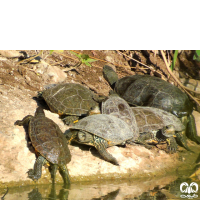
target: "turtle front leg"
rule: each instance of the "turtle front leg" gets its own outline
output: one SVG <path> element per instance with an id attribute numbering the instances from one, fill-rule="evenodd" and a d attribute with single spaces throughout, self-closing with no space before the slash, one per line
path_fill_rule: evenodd
<path id="1" fill-rule="evenodd" d="M 191 140 L 197 142 L 195 143 L 200 144 L 200 138 L 197 134 L 196 126 L 194 117 L 192 114 L 188 116 L 187 130 L 186 133 L 187 137 L 191 139 Z"/>
<path id="2" fill-rule="evenodd" d="M 181 147 L 182 146 L 187 150 L 191 152 L 193 152 L 188 146 L 187 144 L 186 137 L 184 133 L 186 131 L 180 131 L 182 132 L 177 132 L 175 135 L 179 143 L 178 144 L 180 143 Z"/>
<path id="3" fill-rule="evenodd" d="M 178 147 L 176 141 L 174 137 L 172 137 L 174 136 L 170 137 L 166 139 L 167 143 L 167 152 L 171 153 L 175 153 L 176 152 Z"/>
<path id="4" fill-rule="evenodd" d="M 60 165 L 59 167 L 59 171 L 64 181 L 64 185 L 69 185 L 70 183 L 69 173 L 66 165 L 62 164 L 64 165 Z"/>
<path id="5" fill-rule="evenodd" d="M 31 118 L 33 118 L 33 116 L 32 115 L 28 115 L 21 120 L 17 120 L 14 124 L 15 125 L 23 126 L 24 124 L 28 124 Z"/>
<path id="6" fill-rule="evenodd" d="M 108 142 L 102 138 L 100 138 L 94 135 L 94 145 L 96 149 L 97 149 L 99 153 L 105 160 L 110 162 L 116 165 L 120 165 L 119 164 L 116 159 L 117 158 L 114 158 L 111 154 L 106 151 L 106 149 L 108 146 Z"/>
<path id="7" fill-rule="evenodd" d="M 35 181 L 36 180 L 40 179 L 42 174 L 42 166 L 48 162 L 43 156 L 39 156 L 36 161 L 34 165 L 34 169 L 30 169 L 28 172 L 28 178 L 29 178 Z"/>

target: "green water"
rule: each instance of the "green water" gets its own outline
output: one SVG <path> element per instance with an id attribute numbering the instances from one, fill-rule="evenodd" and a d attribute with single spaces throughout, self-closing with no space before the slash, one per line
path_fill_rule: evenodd
<path id="1" fill-rule="evenodd" d="M 149 178 L 133 180 L 134 179 L 112 180 L 96 182 L 86 182 L 72 183 L 69 187 L 65 187 L 62 185 L 57 184 L 54 186 L 50 184 L 48 185 L 38 185 L 17 187 L 13 188 L 9 188 L 8 192 L 4 198 L 4 200 L 40 200 L 44 199 L 75 200 L 114 200 L 114 199 L 118 200 L 123 199 L 130 200 L 134 199 L 147 200 L 184 199 L 189 199 L 189 195 L 195 199 L 200 199 L 200 190 L 196 193 L 187 194 L 189 193 L 181 193 L 180 188 L 181 183 L 185 182 L 189 185 L 193 182 L 197 183 L 200 187 L 200 181 L 188 178 L 192 171 L 187 170 L 187 171 L 178 172 L 172 175 L 168 175 L 164 177 L 156 178 Z M 5 193 L 6 189 L 0 189 L 1 198 Z M 185 189 L 185 187 L 182 188 Z"/>

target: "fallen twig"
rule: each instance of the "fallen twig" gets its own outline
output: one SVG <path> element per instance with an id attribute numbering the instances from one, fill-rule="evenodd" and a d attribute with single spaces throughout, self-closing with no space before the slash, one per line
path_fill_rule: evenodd
<path id="1" fill-rule="evenodd" d="M 7 186 L 7 191 L 6 192 L 1 198 L 1 200 L 4 200 L 4 198 L 8 192 L 8 191 L 9 190 Z"/>

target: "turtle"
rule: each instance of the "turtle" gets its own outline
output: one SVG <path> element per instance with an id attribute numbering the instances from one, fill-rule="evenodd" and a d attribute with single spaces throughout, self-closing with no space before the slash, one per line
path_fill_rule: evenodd
<path id="1" fill-rule="evenodd" d="M 168 144 L 167 151 L 172 152 L 170 153 L 176 152 L 177 146 L 177 141 L 181 146 L 183 146 L 186 150 L 191 151 L 191 150 L 188 146 L 185 138 L 182 132 L 185 128 L 185 127 L 182 123 L 179 118 L 168 112 L 158 108 L 150 107 L 139 106 L 137 107 L 131 107 L 132 111 L 134 114 L 137 122 L 138 128 L 140 133 L 144 133 L 146 134 L 142 134 L 139 141 L 142 141 L 148 138 L 150 139 L 146 141 L 147 143 L 152 142 L 156 144 L 157 142 L 161 142 L 166 140 Z M 176 143 L 175 137 L 177 139 Z"/>
<path id="2" fill-rule="evenodd" d="M 21 120 L 17 120 L 14 124 L 20 126 L 28 124 L 28 134 L 30 138 L 32 146 L 34 147 L 37 157 L 36 161 L 33 169 L 28 170 L 28 177 L 34 181 L 40 179 L 42 174 L 42 166 L 46 164 L 51 166 L 50 167 L 51 176 L 54 184 L 57 169 L 58 169 L 64 181 L 64 184 L 69 185 L 70 181 L 68 170 L 66 164 L 71 161 L 71 155 L 70 151 L 68 147 L 68 142 L 57 124 L 52 120 L 46 117 L 44 111 L 41 107 L 38 107 L 35 112 L 35 116 L 28 115 Z"/>
<path id="3" fill-rule="evenodd" d="M 177 117 L 170 113 L 160 109 L 151 107 L 130 107 L 127 102 L 114 92 L 111 92 L 110 96 L 102 102 L 102 106 L 101 109 L 103 114 L 109 114 L 117 117 L 121 119 L 127 123 L 131 127 L 135 137 L 132 138 L 132 142 L 138 142 L 146 145 L 147 146 L 144 140 L 150 139 L 154 139 L 158 140 L 160 137 L 160 140 L 168 140 L 168 148 L 169 152 L 175 152 L 177 148 L 177 144 L 173 136 L 184 129 L 185 127 Z M 189 150 L 187 143 L 183 143 L 184 147 Z M 150 143 L 150 140 L 146 141 Z M 159 130 L 161 130 L 161 135 Z"/>
<path id="4" fill-rule="evenodd" d="M 100 102 L 104 99 L 104 95 L 100 96 L 94 93 L 83 85 L 76 83 L 65 83 L 63 84 L 51 85 L 48 87 L 43 91 L 38 93 L 38 96 L 43 98 L 52 112 L 59 114 L 63 120 L 67 125 L 71 125 L 82 117 L 88 116 L 88 112 Z"/>
<path id="5" fill-rule="evenodd" d="M 103 76 L 108 82 L 117 94 L 128 102 L 129 105 L 134 106 L 145 106 L 158 108 L 164 110 L 173 114 L 177 117 L 181 119 L 182 122 L 186 129 L 181 133 L 185 136 L 185 131 L 188 137 L 200 145 L 200 138 L 197 134 L 195 122 L 194 118 L 192 114 L 193 108 L 193 102 L 190 101 L 188 96 L 177 87 L 157 77 L 148 75 L 133 75 L 124 77 L 119 80 L 117 74 L 111 66 L 105 65 L 103 69 Z"/>
<path id="6" fill-rule="evenodd" d="M 111 115 L 102 114 L 98 114 L 96 115 L 91 115 L 81 119 L 71 127 L 70 126 L 69 130 L 64 133 L 69 142 L 74 141 L 83 144 L 94 146 L 98 151 L 101 156 L 107 161 L 113 163 L 111 164 L 119 165 L 119 164 L 116 158 L 106 151 L 106 148 L 116 145 L 121 145 L 125 144 L 125 142 L 133 137 L 133 133 L 127 123 L 126 123 L 122 120 L 116 117 Z"/>

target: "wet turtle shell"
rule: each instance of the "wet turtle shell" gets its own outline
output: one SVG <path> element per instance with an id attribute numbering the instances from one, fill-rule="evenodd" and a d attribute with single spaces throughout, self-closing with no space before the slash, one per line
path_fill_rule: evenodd
<path id="1" fill-rule="evenodd" d="M 39 109 L 40 111 L 41 112 L 30 119 L 28 131 L 31 142 L 36 151 L 40 153 L 46 159 L 53 164 L 65 164 L 69 163 L 71 159 L 71 155 L 67 144 L 67 141 L 62 132 L 56 123 L 52 120 L 46 117 L 42 109 L 43 108 L 38 108 L 36 112 L 37 113 Z"/>
<path id="2" fill-rule="evenodd" d="M 35 112 L 35 116 L 29 115 L 25 117 L 21 120 L 17 120 L 14 124 L 20 126 L 28 124 L 28 133 L 31 140 L 32 145 L 35 149 L 37 155 L 37 159 L 35 162 L 34 169 L 29 169 L 28 173 L 28 177 L 33 180 L 37 180 L 41 178 L 42 172 L 42 165 L 49 163 L 51 170 L 51 174 L 54 184 L 57 169 L 59 166 L 59 171 L 64 181 L 64 184 L 70 184 L 70 180 L 68 170 L 66 166 L 71 160 L 71 155 L 68 146 L 68 142 L 64 135 L 57 124 L 53 121 L 45 116 L 45 114 L 42 108 L 38 107 Z"/>
<path id="3" fill-rule="evenodd" d="M 105 65 L 103 70 L 104 76 L 114 89 L 117 94 L 124 99 L 131 105 L 144 106 L 154 107 L 159 108 L 172 113 L 178 117 L 186 116 L 191 114 L 193 109 L 193 105 L 186 94 L 182 92 L 179 88 L 157 77 L 148 75 L 139 75 L 127 76 L 122 78 L 118 80 L 116 73 L 110 66 Z"/>
<path id="4" fill-rule="evenodd" d="M 65 122 L 69 124 L 75 120 L 76 120 L 81 116 L 87 116 L 89 111 L 94 107 L 98 105 L 97 100 L 98 102 L 98 97 L 87 88 L 79 84 L 75 83 L 68 83 L 64 84 L 61 84 L 55 85 L 52 87 L 48 88 L 39 94 L 41 95 L 46 102 L 52 112 L 57 113 L 61 116 L 67 116 L 67 115 L 76 117 L 78 118 L 72 118 L 74 119 Z"/>
<path id="5" fill-rule="evenodd" d="M 74 126 L 70 128 L 71 130 L 75 129 L 78 130 L 82 130 L 88 132 L 97 136 L 104 139 L 104 140 L 108 141 L 109 146 L 112 146 L 120 144 L 132 138 L 133 134 L 129 126 L 122 120 L 114 116 L 110 115 L 103 114 L 99 114 L 97 115 L 92 115 L 84 118 L 77 122 Z"/>

